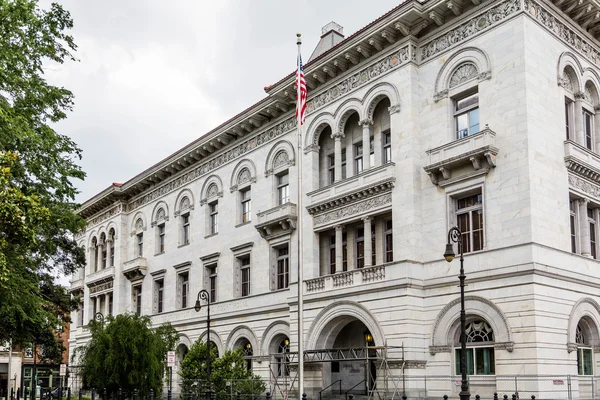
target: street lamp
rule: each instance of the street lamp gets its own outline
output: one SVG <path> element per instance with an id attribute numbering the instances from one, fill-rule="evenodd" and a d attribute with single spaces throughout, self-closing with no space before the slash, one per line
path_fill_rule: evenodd
<path id="1" fill-rule="evenodd" d="M 205 300 L 207 309 L 207 329 L 206 333 L 207 347 L 207 357 L 208 393 L 207 400 L 210 399 L 211 389 L 211 353 L 210 330 L 210 293 L 204 289 L 198 292 L 197 300 L 194 307 L 195 311 L 198 312 L 201 310 L 202 306 L 200 300 Z"/>
<path id="2" fill-rule="evenodd" d="M 461 391 L 459 395 L 461 400 L 470 400 L 469 385 L 467 378 L 466 351 L 466 324 L 465 301 L 464 289 L 465 285 L 465 277 L 463 265 L 464 261 L 463 253 L 462 232 L 456 227 L 452 227 L 448 233 L 448 239 L 445 252 L 444 253 L 444 257 L 447 262 L 452 262 L 455 257 L 452 243 L 457 243 L 460 251 L 460 275 L 459 273 L 461 302 L 460 323 L 461 328 L 460 337 L 461 347 L 460 366 L 462 378 L 461 387 Z"/>
<path id="3" fill-rule="evenodd" d="M 94 316 L 94 319 L 102 324 L 102 328 L 104 325 L 104 315 L 100 312 L 96 312 Z"/>

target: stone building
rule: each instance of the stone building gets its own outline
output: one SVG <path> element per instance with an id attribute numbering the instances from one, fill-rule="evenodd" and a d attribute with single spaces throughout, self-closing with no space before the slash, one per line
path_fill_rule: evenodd
<path id="1" fill-rule="evenodd" d="M 73 294 L 82 294 L 81 310 L 71 331 L 71 349 L 89 339 L 86 323 L 98 310 L 106 314 L 135 312 L 151 316 L 155 325 L 169 320 L 181 334 L 180 354 L 205 333 L 205 312 L 192 309 L 199 289 L 211 292 L 213 322 L 209 339 L 222 351 L 243 346 L 254 371 L 273 381 L 289 372 L 280 366 L 287 339 L 297 351 L 297 223 L 303 222 L 305 348 L 321 355 L 332 349 L 365 347 L 366 336 L 374 352 L 386 351 L 374 364 L 357 355 L 348 361 L 306 363 L 306 389 L 313 394 L 341 378 L 343 391 L 359 385 L 382 388 L 382 376 L 403 376 L 407 393 L 457 394 L 459 323 L 458 259 L 448 264 L 442 256 L 450 227 L 460 227 L 465 251 L 468 364 L 473 395 L 480 391 L 515 391 L 513 376 L 534 376 L 520 391 L 529 395 L 564 390 L 583 397 L 599 391 L 593 377 L 600 372 L 598 227 L 600 223 L 600 7 L 590 0 L 408 0 L 347 38 L 338 24 L 329 24 L 305 68 L 309 96 L 301 148 L 296 145 L 294 73 L 265 88 L 267 97 L 123 184 L 114 184 L 84 203 L 79 211 L 89 224 L 77 237 L 89 256 L 87 266 L 72 282 Z M 302 157 L 302 208 L 298 208 L 298 158 Z M 434 385 L 419 376 L 442 377 Z"/>

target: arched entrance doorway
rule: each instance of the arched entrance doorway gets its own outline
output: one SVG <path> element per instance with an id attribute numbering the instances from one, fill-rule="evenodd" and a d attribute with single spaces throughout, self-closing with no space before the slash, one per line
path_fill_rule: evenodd
<path id="1" fill-rule="evenodd" d="M 331 354 L 339 354 L 339 359 L 322 365 L 323 388 L 341 380 L 341 385 L 337 383 L 331 388 L 335 393 L 341 388 L 341 394 L 348 392 L 356 395 L 365 394 L 369 388 L 373 388 L 377 378 L 376 351 L 368 348 L 377 345 L 368 327 L 361 321 L 355 318 L 345 316 L 334 319 L 326 326 L 330 329 L 324 329 L 320 342 L 320 350 L 343 350 L 343 357 L 339 351 Z"/>

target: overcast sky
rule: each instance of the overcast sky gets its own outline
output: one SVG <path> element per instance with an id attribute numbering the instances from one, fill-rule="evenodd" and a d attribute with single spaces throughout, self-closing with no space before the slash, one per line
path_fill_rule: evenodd
<path id="1" fill-rule="evenodd" d="M 114 182 L 124 182 L 264 97 L 264 87 L 277 81 L 295 69 L 296 56 L 295 33 L 303 34 L 303 58 L 307 61 L 318 41 L 322 27 L 333 20 L 344 27 L 344 34 L 348 36 L 397 5 L 401 0 L 379 0 L 368 2 L 361 0 L 214 0 L 104 0 L 100 1 L 58 0 L 72 15 L 75 26 L 72 32 L 79 47 L 76 56 L 81 60 L 54 67 L 46 74 L 51 83 L 69 88 L 75 95 L 75 111 L 56 127 L 59 132 L 71 136 L 83 150 L 82 166 L 87 175 L 86 181 L 76 183 L 81 192 L 77 200 L 82 203 Z"/>

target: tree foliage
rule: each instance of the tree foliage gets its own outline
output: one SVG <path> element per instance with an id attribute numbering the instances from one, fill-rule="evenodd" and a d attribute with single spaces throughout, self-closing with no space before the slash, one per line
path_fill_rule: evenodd
<path id="1" fill-rule="evenodd" d="M 132 393 L 136 388 L 144 399 L 152 388 L 155 393 L 159 393 L 162 386 L 162 380 L 166 366 L 165 362 L 166 352 L 172 348 L 178 339 L 177 331 L 169 324 L 163 325 L 155 330 L 151 330 L 151 322 L 148 316 L 139 316 L 132 314 L 121 314 L 114 317 L 109 317 L 102 322 L 92 320 L 88 326 L 91 334 L 91 338 L 87 345 L 78 349 L 81 353 L 75 354 L 82 366 L 82 379 L 85 387 L 100 390 L 106 389 L 109 394 L 117 392 L 120 387 L 125 393 Z"/>
<path id="2" fill-rule="evenodd" d="M 12 341 L 21 344 L 37 342 L 46 346 L 57 345 L 54 339 L 57 326 L 68 321 L 68 314 L 76 306 L 65 289 L 56 285 L 55 276 L 59 274 L 70 275 L 85 264 L 84 252 L 74 241 L 73 234 L 83 227 L 83 220 L 76 215 L 75 195 L 77 191 L 71 180 L 84 178 L 84 174 L 76 163 L 82 152 L 71 139 L 56 132 L 52 125 L 65 118 L 73 103 L 73 94 L 67 89 L 51 85 L 44 77 L 44 68 L 47 63 L 59 64 L 74 59 L 73 53 L 76 49 L 73 38 L 66 33 L 74 25 L 70 14 L 57 4 L 53 4 L 47 9 L 41 9 L 36 0 L 0 0 L 0 150 L 2 171 L 0 192 L 0 342 Z"/>
<path id="3" fill-rule="evenodd" d="M 245 395 L 260 395 L 265 392 L 266 386 L 259 376 L 253 374 L 251 370 L 247 369 L 242 349 L 230 350 L 221 355 L 217 354 L 216 346 L 211 346 L 211 382 L 212 390 L 216 392 L 216 396 L 239 392 Z M 207 344 L 199 339 L 191 347 L 181 363 L 179 374 L 182 379 L 182 389 L 184 396 L 190 393 L 201 393 L 207 390 L 208 375 L 206 357 L 208 352 Z M 231 386 L 226 386 L 229 380 Z"/>

